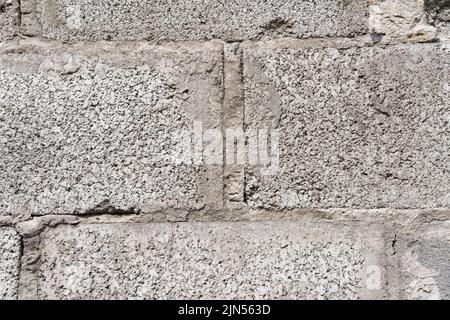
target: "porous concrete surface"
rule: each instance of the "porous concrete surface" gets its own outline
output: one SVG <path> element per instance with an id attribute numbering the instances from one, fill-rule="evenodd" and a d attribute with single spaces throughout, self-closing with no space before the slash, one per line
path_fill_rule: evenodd
<path id="1" fill-rule="evenodd" d="M 280 169 L 273 174 L 266 176 L 260 166 L 250 166 L 246 172 L 246 199 L 253 208 L 375 208 L 429 208 L 450 206 L 450 163 L 450 103 L 450 47 L 444 44 L 399 45 L 386 47 L 314 48 L 284 48 L 278 45 L 249 45 L 244 50 L 245 122 L 249 128 L 275 128 L 279 130 Z"/>
<path id="2" fill-rule="evenodd" d="M 284 299 L 450 299 L 450 162 L 450 58 L 450 0 L 108 0 L 0 0 L 0 299 L 155 299 L 235 299 L 239 298 Z M 215 129 L 216 163 L 208 162 L 205 151 L 212 149 L 208 138 L 200 145 L 194 129 Z M 227 151 L 243 147 L 249 156 L 259 152 L 258 163 L 242 160 L 242 154 Z M 253 143 L 268 128 L 268 148 Z M 194 145 L 195 155 L 185 149 L 188 142 Z M 264 162 L 265 150 L 272 156 L 270 163 Z M 227 132 L 237 133 L 236 141 L 227 137 Z M 237 137 L 244 130 L 248 139 Z"/>
<path id="3" fill-rule="evenodd" d="M 168 40 L 177 41 L 219 39 L 229 41 L 235 41 L 273 37 L 297 37 L 301 38 L 320 37 L 353 36 L 367 32 L 367 0 L 323 0 L 313 1 L 243 0 L 190 0 L 176 1 L 154 0 L 101 0 L 97 1 L 85 0 L 37 0 L 37 19 L 42 29 L 42 34 L 45 38 L 64 40 L 143 40 L 147 41 L 160 40 Z"/>
<path id="4" fill-rule="evenodd" d="M 222 92 L 222 45 L 213 43 L 176 45 L 163 47 L 154 47 L 143 44 L 80 44 L 73 46 L 28 41 L 24 43 L 7 43 L 0 46 L 0 137 L 2 145 L 0 152 L 0 214 L 6 216 L 22 215 L 99 213 L 150 212 L 163 208 L 196 209 L 221 207 L 221 167 L 176 163 L 177 145 L 181 143 L 176 134 L 179 130 L 192 128 L 193 121 L 202 121 L 205 127 L 220 127 Z"/>
<path id="5" fill-rule="evenodd" d="M 19 30 L 20 13 L 19 10 L 19 0 L 0 0 L 0 41 L 10 39 L 18 34 Z"/>
<path id="6" fill-rule="evenodd" d="M 21 248 L 20 238 L 15 230 L 9 227 L 0 227 L 0 300 L 7 300 L 16 299 L 18 293 L 19 271 Z"/>
<path id="7" fill-rule="evenodd" d="M 238 298 L 275 299 L 352 299 L 368 297 L 380 297 L 384 296 L 383 274 L 376 275 L 377 284 L 373 286 L 368 278 L 375 267 L 382 271 L 384 243 L 380 226 L 306 221 L 290 222 L 148 224 L 125 224 L 61 226 L 42 233 L 40 247 L 41 261 L 38 279 L 42 298 L 53 299 L 83 298 L 98 299 L 108 298 L 167 299 L 233 299 Z"/>

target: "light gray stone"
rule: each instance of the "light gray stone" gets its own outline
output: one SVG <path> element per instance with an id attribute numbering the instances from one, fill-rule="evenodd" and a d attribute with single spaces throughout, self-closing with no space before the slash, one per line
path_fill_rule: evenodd
<path id="1" fill-rule="evenodd" d="M 439 41 L 446 41 L 450 40 L 449 34 L 450 28 L 450 3 L 446 0 L 369 0 L 369 29 L 375 42 L 379 42 L 384 44 L 401 42 L 408 43 L 432 42 Z"/>
<path id="2" fill-rule="evenodd" d="M 77 227 L 63 226 L 48 230 L 41 235 L 41 261 L 38 276 L 41 298 L 52 299 L 68 299 L 77 298 L 100 299 L 110 298 L 117 299 L 210 299 L 214 298 L 231 299 L 257 298 L 262 299 L 309 299 L 350 299 L 383 297 L 385 293 L 383 266 L 383 231 L 379 224 L 340 223 L 311 220 L 298 221 L 268 222 L 153 224 L 84 224 Z"/>
<path id="3" fill-rule="evenodd" d="M 446 300 L 450 299 L 450 221 L 447 213 L 447 218 L 441 219 L 424 219 L 423 216 L 404 213 L 405 216 L 413 217 L 412 222 L 406 223 L 400 227 L 395 239 L 395 255 L 398 260 L 396 271 L 398 276 L 397 289 L 400 298 L 405 299 L 410 299 L 431 300 L 442 299 Z M 395 281 L 392 285 L 392 289 L 394 289 Z"/>
<path id="4" fill-rule="evenodd" d="M 409 43 L 432 42 L 438 39 L 437 29 L 434 23 L 427 18 L 424 4 L 424 0 L 369 0 L 370 5 L 369 10 L 370 14 L 369 23 L 370 32 L 374 35 L 374 42 L 389 43 L 404 42 Z"/>
<path id="5" fill-rule="evenodd" d="M 0 0 L 0 41 L 6 40 L 11 38 L 18 34 L 19 28 L 19 20 L 20 22 L 19 13 L 20 15 L 19 6 L 19 0 Z"/>
<path id="6" fill-rule="evenodd" d="M 450 49 L 448 45 L 426 44 L 365 48 L 291 48 L 284 48 L 279 44 L 263 44 L 257 47 L 250 45 L 244 50 L 245 125 L 248 130 L 268 127 L 279 129 L 279 170 L 266 176 L 260 165 L 248 166 L 246 176 L 246 200 L 252 208 L 369 208 L 386 207 L 405 208 L 450 207 L 450 106 Z"/>
<path id="7" fill-rule="evenodd" d="M 27 36 L 39 36 L 41 32 L 41 28 L 38 20 L 36 15 L 37 11 L 37 0 L 20 0 L 20 8 L 21 12 L 20 21 L 20 34 Z"/>
<path id="8" fill-rule="evenodd" d="M 194 121 L 201 121 L 205 127 L 218 128 L 221 124 L 223 67 L 222 44 L 198 43 L 157 47 L 140 44 L 80 44 L 71 46 L 49 43 L 28 42 L 0 46 L 0 180 L 0 215 L 30 214 L 127 213 L 158 211 L 162 208 L 185 209 L 220 208 L 222 199 L 222 169 L 218 166 L 187 163 L 179 164 L 174 157 L 182 141 L 177 134 L 180 129 L 191 130 Z"/>
<path id="9" fill-rule="evenodd" d="M 21 251 L 20 238 L 13 228 L 5 227 L 0 228 L 0 300 L 7 300 L 16 299 L 18 291 L 19 271 L 20 257 Z"/>
<path id="10" fill-rule="evenodd" d="M 367 32 L 367 0 L 322 0 L 316 1 L 304 0 L 300 1 L 258 0 L 187 0 L 177 1 L 155 0 L 101 0 L 97 1 L 85 0 L 37 0 L 38 20 L 42 27 L 42 33 L 46 38 L 66 40 L 95 40 L 102 39 L 125 40 L 175 40 L 179 41 L 190 40 L 220 39 L 228 41 L 235 41 L 268 37 L 325 37 L 352 36 Z"/>

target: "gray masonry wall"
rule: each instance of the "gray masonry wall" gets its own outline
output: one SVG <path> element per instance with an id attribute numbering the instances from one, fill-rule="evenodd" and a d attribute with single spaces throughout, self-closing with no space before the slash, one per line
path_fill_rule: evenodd
<path id="1" fill-rule="evenodd" d="M 0 0 L 0 299 L 421 299 L 450 299 L 450 0 L 269 0 L 265 1 L 205 0 L 179 1 L 137 0 Z"/>

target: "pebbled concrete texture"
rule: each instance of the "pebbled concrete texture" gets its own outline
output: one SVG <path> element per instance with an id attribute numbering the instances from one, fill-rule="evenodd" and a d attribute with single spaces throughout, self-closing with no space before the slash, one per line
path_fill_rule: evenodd
<path id="1" fill-rule="evenodd" d="M 0 0 L 0 299 L 435 299 L 450 299 L 450 69 L 450 0 Z M 268 128 L 269 146 L 261 145 L 262 133 Z M 270 162 L 264 162 L 265 150 L 271 155 Z"/>
<path id="2" fill-rule="evenodd" d="M 180 140 L 175 134 L 178 130 L 191 128 L 194 121 L 202 121 L 206 127 L 220 127 L 222 90 L 222 45 L 213 43 L 176 45 L 163 47 L 155 47 L 142 44 L 80 44 L 73 46 L 28 41 L 24 43 L 7 43 L 0 46 L 0 141 L 2 145 L 0 152 L 0 215 L 15 215 L 123 213 L 152 212 L 162 208 L 187 209 L 220 208 L 222 199 L 221 168 L 207 165 L 177 164 L 174 157 Z M 210 181 L 211 185 L 204 185 L 205 181 Z"/>
<path id="3" fill-rule="evenodd" d="M 0 300 L 9 300 L 16 299 L 18 294 L 19 268 L 20 264 L 21 246 L 20 239 L 17 233 L 13 228 L 7 227 L 0 227 Z"/>
<path id="4" fill-rule="evenodd" d="M 273 37 L 297 37 L 301 38 L 320 37 L 353 36 L 367 32 L 367 0 L 324 0 L 314 1 L 304 0 L 300 1 L 256 0 L 196 0 L 183 1 L 129 0 L 98 1 L 82 0 L 37 0 L 37 19 L 42 29 L 42 34 L 45 38 L 64 40 L 131 40 L 162 41 L 166 40 L 177 41 L 219 39 L 227 41 L 235 41 Z"/>
<path id="5" fill-rule="evenodd" d="M 19 33 L 19 29 L 20 14 L 19 7 L 19 0 L 0 0 L 0 41 L 7 40 L 12 38 Z"/>
<path id="6" fill-rule="evenodd" d="M 84 298 L 95 299 L 113 298 L 162 299 L 237 299 L 242 298 L 273 299 L 354 299 L 368 297 L 382 297 L 385 293 L 383 278 L 383 248 L 382 229 L 379 224 L 365 224 L 322 222 L 312 220 L 292 222 L 187 223 L 177 224 L 88 224 L 75 227 L 63 226 L 42 233 L 40 246 L 41 262 L 38 278 L 41 298 L 54 299 Z"/>
<path id="7" fill-rule="evenodd" d="M 429 208 L 450 206 L 449 172 L 450 140 L 450 87 L 450 48 L 444 44 L 403 45 L 369 48 L 361 47 L 307 48 L 300 42 L 297 47 L 284 47 L 278 43 L 256 45 L 250 44 L 244 49 L 245 121 L 249 128 L 275 128 L 279 130 L 280 169 L 272 175 L 264 175 L 260 167 L 248 166 L 245 181 L 247 203 L 254 208 L 280 209 L 299 208 L 376 208 L 380 207 L 399 208 Z"/>

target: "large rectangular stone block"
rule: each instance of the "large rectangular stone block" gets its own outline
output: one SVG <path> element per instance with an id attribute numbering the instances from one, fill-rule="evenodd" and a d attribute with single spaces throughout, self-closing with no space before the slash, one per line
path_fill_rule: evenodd
<path id="1" fill-rule="evenodd" d="M 0 215 L 27 214 L 48 214 L 144 212 L 156 211 L 162 208 L 185 209 L 217 208 L 221 206 L 222 192 L 221 167 L 189 162 L 179 163 L 176 158 L 178 147 L 183 143 L 178 130 L 191 130 L 194 122 L 199 121 L 206 127 L 221 128 L 223 62 L 221 45 L 209 43 L 156 47 L 139 44 L 79 44 L 75 46 L 29 42 L 16 45 L 4 45 L 0 47 L 0 177 Z"/>
<path id="2" fill-rule="evenodd" d="M 4 227 L 0 229 L 0 300 L 7 300 L 16 299 L 18 294 L 19 272 L 21 249 L 20 239 L 17 233 L 12 228 Z"/>
<path id="3" fill-rule="evenodd" d="M 153 224 L 84 224 L 77 226 L 61 226 L 45 231 L 42 236 L 40 250 L 41 259 L 38 277 L 41 298 L 60 299 L 78 298 L 99 299 L 111 298 L 164 299 L 242 299 L 246 298 L 269 299 L 339 299 L 378 298 L 384 296 L 384 253 L 383 228 L 377 223 L 367 224 L 330 221 L 305 220 L 301 221 L 267 222 Z"/>
<path id="4" fill-rule="evenodd" d="M 283 43 L 266 43 L 259 46 L 248 45 L 244 51 L 245 125 L 248 131 L 266 128 L 278 129 L 278 144 L 279 164 L 268 175 L 260 164 L 247 167 L 246 177 L 246 200 L 252 208 L 309 208 L 342 207 L 365 208 L 389 207 L 402 208 L 450 207 L 450 103 L 450 49 L 448 45 L 430 44 L 409 46 L 403 45 L 384 47 L 343 47 L 339 44 L 327 45 L 323 48 L 310 48 L 308 42 L 288 43 L 293 48 L 285 48 Z"/>
<path id="5" fill-rule="evenodd" d="M 269 37 L 298 37 L 302 38 L 315 37 L 353 36 L 367 32 L 367 2 L 363 0 L 323 0 L 317 1 L 303 0 L 299 1 L 257 0 L 184 0 L 171 1 L 139 0 L 101 0 L 97 1 L 85 0 L 37 0 L 38 20 L 42 28 L 42 33 L 46 38 L 66 40 L 95 40 L 102 39 L 125 40 L 175 40 L 179 41 L 192 40 L 219 39 L 231 41 Z"/>
<path id="6" fill-rule="evenodd" d="M 9 39 L 18 34 L 20 17 L 19 2 L 18 0 L 0 0 L 0 41 Z"/>

